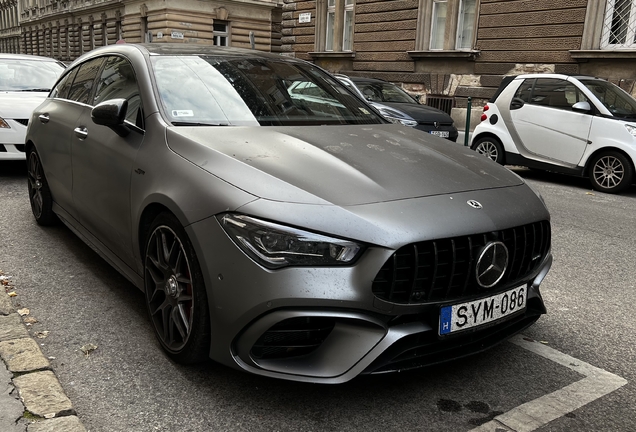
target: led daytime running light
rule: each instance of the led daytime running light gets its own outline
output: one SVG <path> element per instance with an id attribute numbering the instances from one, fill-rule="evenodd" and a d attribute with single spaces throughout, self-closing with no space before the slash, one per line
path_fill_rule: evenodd
<path id="1" fill-rule="evenodd" d="M 244 252 L 258 263 L 268 268 L 273 269 L 291 266 L 339 266 L 351 264 L 362 251 L 362 246 L 351 241 L 333 238 L 261 220 L 247 216 L 227 213 L 219 216 L 218 219 L 225 231 Z"/>

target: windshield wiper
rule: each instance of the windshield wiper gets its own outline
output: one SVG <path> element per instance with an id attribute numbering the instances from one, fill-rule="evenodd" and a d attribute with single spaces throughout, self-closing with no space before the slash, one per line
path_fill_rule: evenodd
<path id="1" fill-rule="evenodd" d="M 176 121 L 174 122 L 170 122 L 175 126 L 229 126 L 229 124 L 225 123 L 210 123 L 194 122 L 190 122 Z"/>
<path id="2" fill-rule="evenodd" d="M 51 89 L 49 88 L 35 88 L 31 89 L 23 89 L 17 91 L 26 92 L 50 92 Z"/>

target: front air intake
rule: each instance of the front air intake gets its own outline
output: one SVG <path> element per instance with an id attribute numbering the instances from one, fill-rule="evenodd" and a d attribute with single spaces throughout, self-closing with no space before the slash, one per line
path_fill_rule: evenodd
<path id="1" fill-rule="evenodd" d="M 298 317 L 284 320 L 273 326 L 260 337 L 251 349 L 251 356 L 255 359 L 277 359 L 297 357 L 309 354 L 316 350 L 325 340 L 335 326 L 335 320 L 331 318 L 319 317 Z"/>

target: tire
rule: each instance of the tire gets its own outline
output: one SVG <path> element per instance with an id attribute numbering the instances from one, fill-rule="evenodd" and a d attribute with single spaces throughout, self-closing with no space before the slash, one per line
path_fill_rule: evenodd
<path id="1" fill-rule="evenodd" d="M 478 140 L 470 147 L 478 153 L 481 154 L 502 165 L 504 164 L 504 152 L 503 147 L 501 143 L 497 138 L 491 137 L 483 137 Z"/>
<path id="2" fill-rule="evenodd" d="M 608 193 L 617 193 L 623 191 L 631 185 L 633 177 L 633 168 L 629 159 L 621 153 L 614 151 L 608 151 L 596 155 L 590 164 L 589 175 L 592 186 L 595 190 Z"/>
<path id="3" fill-rule="evenodd" d="M 55 225 L 58 221 L 57 217 L 52 209 L 53 200 L 48 183 L 45 176 L 39 156 L 35 148 L 31 148 L 27 156 L 28 195 L 33 215 L 37 223 L 42 226 L 48 226 Z"/>
<path id="4" fill-rule="evenodd" d="M 206 290 L 201 270 L 193 247 L 185 231 L 177 219 L 170 213 L 161 213 L 154 220 L 148 233 L 144 263 L 145 295 L 148 312 L 158 340 L 165 352 L 175 361 L 182 364 L 190 364 L 202 361 L 208 358 L 210 345 L 210 321 Z"/>

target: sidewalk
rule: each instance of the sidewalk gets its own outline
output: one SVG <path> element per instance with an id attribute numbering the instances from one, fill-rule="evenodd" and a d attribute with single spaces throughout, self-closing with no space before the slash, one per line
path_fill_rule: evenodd
<path id="1" fill-rule="evenodd" d="M 0 360 L 0 422 L 0 432 L 87 432 L 76 415 L 71 402 L 66 395 L 37 343 L 30 335 L 20 315 L 16 310 L 5 288 L 11 289 L 10 285 L 0 284 Z M 6 284 L 8 279 L 0 273 Z"/>

